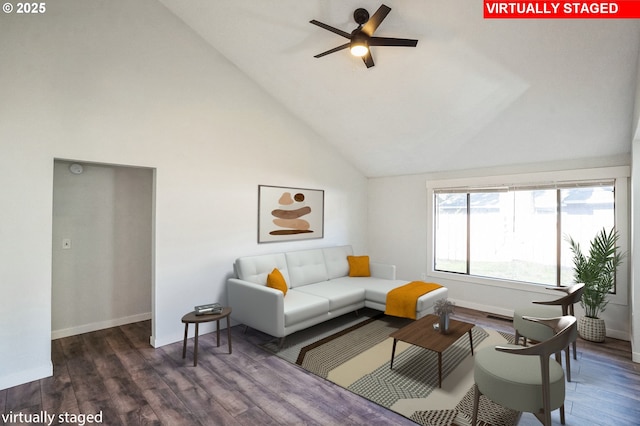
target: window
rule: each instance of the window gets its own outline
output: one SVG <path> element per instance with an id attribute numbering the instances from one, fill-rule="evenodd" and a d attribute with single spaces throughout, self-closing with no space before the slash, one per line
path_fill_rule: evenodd
<path id="1" fill-rule="evenodd" d="M 584 252 L 588 252 L 589 242 L 600 229 L 614 227 L 621 216 L 617 210 L 620 205 L 627 206 L 626 180 L 609 177 L 592 180 L 580 180 L 526 183 L 525 179 L 536 176 L 520 176 L 520 182 L 495 185 L 499 178 L 482 186 L 458 186 L 459 182 L 433 182 L 433 186 L 429 185 L 433 216 L 432 239 L 432 271 L 497 280 L 538 284 L 548 286 L 567 285 L 573 282 L 572 255 L 566 236 L 570 236 L 580 244 Z M 617 193 L 623 183 L 622 203 Z"/>

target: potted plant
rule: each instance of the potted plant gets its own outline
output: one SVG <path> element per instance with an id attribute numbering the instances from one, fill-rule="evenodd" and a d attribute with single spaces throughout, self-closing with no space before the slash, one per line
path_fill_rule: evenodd
<path id="1" fill-rule="evenodd" d="M 600 313 L 604 311 L 608 303 L 607 297 L 614 285 L 617 268 L 622 262 L 624 254 L 619 252 L 617 244 L 619 237 L 617 231 L 613 228 L 608 232 L 604 228 L 591 240 L 588 257 L 582 253 L 580 245 L 570 237 L 568 239 L 573 256 L 574 270 L 574 280 L 585 284 L 584 290 L 581 301 L 581 305 L 585 311 L 585 316 L 578 321 L 578 331 L 581 337 L 588 341 L 601 342 L 605 340 L 606 331 L 604 320 L 599 318 Z"/>
<path id="2" fill-rule="evenodd" d="M 440 333 L 447 334 L 449 327 L 449 317 L 454 311 L 455 304 L 453 302 L 446 299 L 438 299 L 434 304 L 434 312 L 439 318 L 439 329 Z"/>

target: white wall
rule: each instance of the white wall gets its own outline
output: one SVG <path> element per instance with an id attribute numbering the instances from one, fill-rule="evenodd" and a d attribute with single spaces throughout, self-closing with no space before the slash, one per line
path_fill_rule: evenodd
<path id="1" fill-rule="evenodd" d="M 451 278 L 436 277 L 429 273 L 427 253 L 427 194 L 426 183 L 428 179 L 463 178 L 520 173 L 625 165 L 630 165 L 630 159 L 627 155 L 622 157 L 578 160 L 572 162 L 519 165 L 479 170 L 455 171 L 445 173 L 412 175 L 396 177 L 369 179 L 369 254 L 376 260 L 396 264 L 398 278 L 410 280 L 420 279 L 425 272 L 427 279 L 446 285 L 449 289 L 450 298 L 462 306 L 503 315 L 511 316 L 515 307 L 539 300 L 552 298 L 548 291 L 525 284 L 505 286 L 474 284 Z M 629 318 L 630 312 L 627 297 L 619 303 L 611 300 L 602 316 L 606 320 L 608 336 L 629 340 L 630 324 Z M 630 268 L 631 258 L 627 255 L 623 267 Z M 576 306 L 577 316 L 582 314 L 580 306 Z"/>
<path id="2" fill-rule="evenodd" d="M 630 300 L 629 304 L 630 310 L 630 337 L 632 349 L 632 360 L 640 364 L 640 314 L 636 313 L 640 306 L 640 284 L 637 283 L 640 278 L 640 262 L 633 262 L 631 272 L 631 280 L 632 284 L 629 296 Z M 631 207 L 632 211 L 636 212 L 640 211 L 640 139 L 636 138 L 632 145 Z M 637 254 L 640 249 L 640 225 L 639 218 L 634 214 L 631 218 L 631 245 L 629 258 L 635 259 Z M 637 100 L 640 101 L 640 96 Z"/>
<path id="3" fill-rule="evenodd" d="M 0 51 L 4 62 L 0 70 L 0 182 L 2 206 L 0 212 L 0 389 L 52 374 L 50 353 L 51 323 L 53 159 L 57 158 L 156 168 L 154 258 L 152 308 L 154 317 L 151 341 L 156 346 L 180 340 L 183 328 L 179 318 L 196 304 L 225 299 L 225 280 L 232 272 L 232 262 L 237 256 L 350 243 L 358 253 L 366 250 L 367 180 L 304 126 L 154 0 L 59 0 L 47 4 L 47 12 L 41 16 L 4 15 L 0 17 Z M 325 189 L 325 239 L 257 245 L 257 192 L 259 184 Z"/>
<path id="4" fill-rule="evenodd" d="M 634 139 L 632 145 L 632 165 L 631 188 L 631 208 L 633 212 L 640 211 L 640 57 L 638 60 L 638 73 L 636 81 L 634 111 L 633 119 L 634 129 Z M 640 314 L 636 314 L 636 309 L 640 309 L 640 284 L 632 286 L 630 293 L 630 312 L 631 334 L 632 357 L 634 362 L 640 362 Z M 631 223 L 632 243 L 630 249 L 630 257 L 633 259 L 640 250 L 640 219 L 632 214 Z M 640 277 L 640 262 L 634 262 L 631 271 L 631 280 L 634 284 Z"/>
<path id="5" fill-rule="evenodd" d="M 52 292 L 52 338 L 59 338 L 123 324 L 149 319 L 151 315 L 152 279 L 153 258 L 152 253 L 153 217 L 153 169 L 124 167 L 87 163 L 83 163 L 84 171 L 80 174 L 70 173 L 68 161 L 55 161 L 53 191 Z M 62 242 L 67 239 L 71 242 L 70 247 L 64 247 Z"/>

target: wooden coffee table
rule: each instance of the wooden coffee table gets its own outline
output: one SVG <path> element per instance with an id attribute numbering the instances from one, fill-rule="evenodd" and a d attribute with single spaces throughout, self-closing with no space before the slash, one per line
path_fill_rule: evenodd
<path id="1" fill-rule="evenodd" d="M 433 324 L 439 323 L 439 317 L 435 315 L 428 315 L 390 334 L 390 337 L 394 338 L 390 367 L 392 370 L 396 347 L 398 340 L 436 352 L 438 355 L 438 383 L 440 388 L 442 385 L 442 353 L 466 333 L 468 332 L 472 357 L 473 353 L 472 329 L 474 324 L 451 319 L 448 334 L 443 334 L 433 328 Z"/>

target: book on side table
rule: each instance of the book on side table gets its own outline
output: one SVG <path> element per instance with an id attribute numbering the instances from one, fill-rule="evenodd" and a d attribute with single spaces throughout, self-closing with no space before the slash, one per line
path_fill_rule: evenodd
<path id="1" fill-rule="evenodd" d="M 212 315 L 219 314 L 223 311 L 223 306 L 219 303 L 209 303 L 211 304 L 199 305 L 195 306 L 194 309 L 196 315 Z"/>

